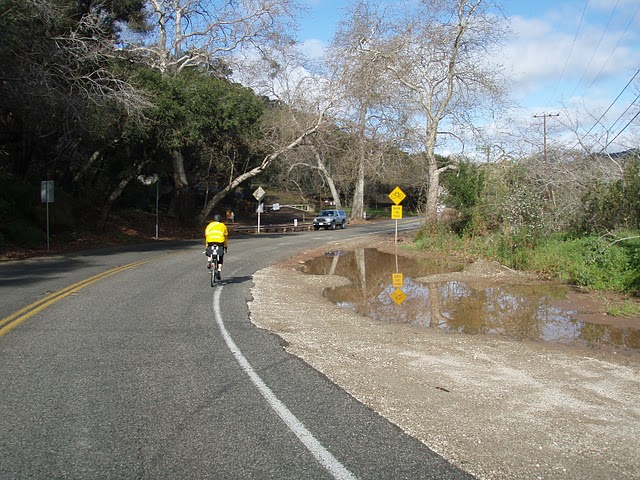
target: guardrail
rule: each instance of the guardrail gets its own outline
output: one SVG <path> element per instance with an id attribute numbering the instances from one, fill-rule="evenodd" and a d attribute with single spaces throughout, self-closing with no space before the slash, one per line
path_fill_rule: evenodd
<path id="1" fill-rule="evenodd" d="M 242 225 L 244 226 L 227 225 L 230 235 L 236 232 L 250 234 L 250 233 L 285 233 L 309 231 L 313 229 L 313 223 L 298 223 L 297 225 L 291 224 L 274 224 L 260 225 L 260 229 L 259 232 L 257 225 L 249 226 Z"/>

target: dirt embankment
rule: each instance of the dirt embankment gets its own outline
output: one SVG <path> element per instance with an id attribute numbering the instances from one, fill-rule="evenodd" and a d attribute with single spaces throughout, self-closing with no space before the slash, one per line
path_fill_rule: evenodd
<path id="1" fill-rule="evenodd" d="M 296 270 L 300 263 L 332 249 L 347 249 L 362 245 L 352 242 L 305 253 L 282 264 L 256 273 L 250 306 L 252 322 L 281 336 L 287 343 L 287 350 L 308 362 L 358 399 L 449 460 L 482 479 L 637 479 L 640 471 L 640 360 L 638 355 L 622 355 L 611 352 L 569 349 L 542 343 L 517 342 L 494 336 L 449 334 L 399 323 L 379 323 L 336 306 L 322 296 L 322 289 L 346 283 L 342 277 L 305 275 Z M 457 275 L 496 282 L 531 281 L 535 280 L 492 263 L 478 264 Z M 377 246 L 384 250 L 390 244 L 382 238 Z M 296 310 L 290 310 L 290 298 L 296 298 Z M 369 238 L 366 246 L 373 246 Z"/>

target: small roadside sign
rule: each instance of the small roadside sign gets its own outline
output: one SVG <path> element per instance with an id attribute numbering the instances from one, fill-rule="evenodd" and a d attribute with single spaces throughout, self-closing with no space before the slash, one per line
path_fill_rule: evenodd
<path id="1" fill-rule="evenodd" d="M 398 288 L 396 288 L 394 292 L 390 295 L 394 302 L 399 305 L 403 303 L 407 296 L 403 291 Z"/>
<path id="2" fill-rule="evenodd" d="M 259 202 L 261 201 L 265 194 L 266 193 L 262 187 L 258 187 L 253 193 L 254 198 Z"/>
<path id="3" fill-rule="evenodd" d="M 402 219 L 402 205 L 393 205 L 395 206 L 391 206 L 391 218 L 394 219 Z"/>
<path id="4" fill-rule="evenodd" d="M 397 205 L 403 201 L 406 197 L 406 194 L 398 187 L 397 187 L 389 194 L 389 198 Z"/>
<path id="5" fill-rule="evenodd" d="M 41 181 L 41 202 L 46 205 L 46 229 L 47 247 L 48 251 L 50 247 L 50 236 L 49 213 L 49 204 L 54 202 L 54 181 L 50 180 Z"/>
<path id="6" fill-rule="evenodd" d="M 392 286 L 395 287 L 402 287 L 403 285 L 403 274 L 401 273 L 396 273 L 392 274 Z"/>
<path id="7" fill-rule="evenodd" d="M 41 203 L 54 203 L 54 181 L 41 181 Z"/>

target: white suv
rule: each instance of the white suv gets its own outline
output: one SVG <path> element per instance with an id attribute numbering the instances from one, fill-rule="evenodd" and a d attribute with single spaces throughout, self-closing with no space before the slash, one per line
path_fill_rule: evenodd
<path id="1" fill-rule="evenodd" d="M 324 227 L 326 230 L 331 229 L 336 229 L 336 227 L 345 228 L 347 222 L 347 218 L 346 213 L 342 210 L 322 210 L 319 215 L 314 218 L 313 222 L 313 226 L 316 231 L 321 227 Z"/>

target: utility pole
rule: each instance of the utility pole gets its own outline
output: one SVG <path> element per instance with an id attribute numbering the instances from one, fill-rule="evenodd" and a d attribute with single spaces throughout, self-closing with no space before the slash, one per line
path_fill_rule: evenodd
<path id="1" fill-rule="evenodd" d="M 543 118 L 543 136 L 544 138 L 543 143 L 544 141 L 543 154 L 544 161 L 546 164 L 547 158 L 546 140 L 547 134 L 546 136 L 547 126 L 547 117 L 556 117 L 560 115 L 558 114 L 545 114 L 547 113 L 540 115 L 534 115 L 534 118 Z"/>

